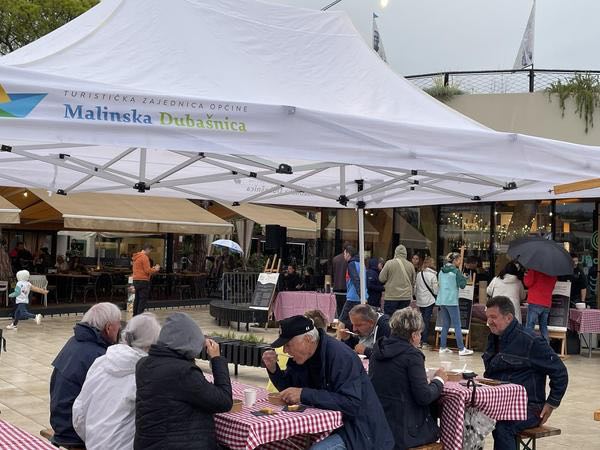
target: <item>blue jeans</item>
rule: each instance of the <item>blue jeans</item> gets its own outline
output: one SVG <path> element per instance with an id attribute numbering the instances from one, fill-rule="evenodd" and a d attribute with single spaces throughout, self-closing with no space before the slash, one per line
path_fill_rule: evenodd
<path id="1" fill-rule="evenodd" d="M 540 421 L 539 413 L 542 411 L 538 408 L 528 407 L 527 419 L 523 421 L 498 421 L 495 428 L 492 433 L 494 440 L 494 450 L 517 450 L 516 437 L 517 434 L 524 429 L 534 427 L 538 425 Z"/>
<path id="2" fill-rule="evenodd" d="M 396 310 L 402 309 L 410 306 L 411 300 L 384 300 L 384 314 L 388 315 L 390 318 Z"/>
<path id="3" fill-rule="evenodd" d="M 455 330 L 456 342 L 458 347 L 461 352 L 464 348 L 461 329 L 459 306 L 440 306 L 439 312 L 442 318 L 441 348 L 447 348 L 447 335 L 451 324 Z"/>
<path id="4" fill-rule="evenodd" d="M 536 304 L 529 304 L 528 307 L 526 329 L 534 331 L 536 323 L 539 323 L 540 332 L 543 338 L 547 341 L 549 341 L 548 324 L 548 318 L 550 309 Z"/>
<path id="5" fill-rule="evenodd" d="M 346 450 L 345 444 L 342 438 L 336 433 L 329 436 L 323 440 L 317 443 L 311 447 L 311 450 Z"/>
<path id="6" fill-rule="evenodd" d="M 430 321 L 435 304 L 425 307 L 419 307 L 420 312 L 422 316 L 424 325 L 423 330 L 421 334 L 421 344 L 425 344 L 428 343 Z"/>
<path id="7" fill-rule="evenodd" d="M 17 303 L 13 315 L 13 325 L 17 325 L 19 320 L 23 320 L 32 319 L 36 317 L 34 314 L 30 313 L 27 309 L 27 304 L 25 303 Z"/>

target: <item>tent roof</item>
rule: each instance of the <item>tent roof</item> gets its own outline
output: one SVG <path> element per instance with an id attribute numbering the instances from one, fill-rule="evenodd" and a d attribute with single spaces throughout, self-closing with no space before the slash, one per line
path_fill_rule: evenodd
<path id="1" fill-rule="evenodd" d="M 185 199 L 172 199 L 161 197 L 143 197 L 128 195 L 111 195 L 91 193 L 78 193 L 67 196 L 57 195 L 49 196 L 47 191 L 35 189 L 31 191 L 41 200 L 23 210 L 22 219 L 33 221 L 64 221 L 64 228 L 71 229 L 120 231 L 154 233 L 221 234 L 231 231 L 232 225 Z"/>
<path id="2" fill-rule="evenodd" d="M 314 11 L 250 0 L 175 0 L 169 1 L 105 0 L 91 10 L 43 38 L 0 59 L 0 79 L 7 95 L 0 99 L 0 134 L 4 152 L 0 154 L 0 178 L 6 184 L 72 192 L 82 191 L 143 192 L 151 187 L 153 195 L 211 199 L 223 203 L 246 202 L 354 207 L 366 200 L 368 207 L 379 207 L 528 198 L 554 198 L 551 185 L 596 176 L 600 168 L 600 151 L 596 148 L 489 130 L 441 104 L 393 73 L 365 43 L 344 13 Z M 364 192 L 358 193 L 356 180 L 363 180 Z"/>
<path id="3" fill-rule="evenodd" d="M 163 1 L 131 0 L 104 0 L 94 8 L 44 37 L 3 57 L 2 64 L 38 72 L 161 94 L 267 105 L 291 105 L 301 108 L 398 121 L 463 128 L 486 128 L 444 106 L 396 74 L 373 53 L 344 12 L 324 12 L 258 1 L 238 0 L 187 0 Z"/>
<path id="4" fill-rule="evenodd" d="M 209 208 L 209 211 L 222 218 L 228 219 L 238 215 L 242 216 L 255 222 L 264 227 L 271 224 L 276 224 L 287 228 L 287 236 L 300 239 L 315 239 L 317 236 L 317 223 L 291 210 L 251 204 L 241 204 L 238 206 L 233 206 L 226 204 L 219 204 Z"/>

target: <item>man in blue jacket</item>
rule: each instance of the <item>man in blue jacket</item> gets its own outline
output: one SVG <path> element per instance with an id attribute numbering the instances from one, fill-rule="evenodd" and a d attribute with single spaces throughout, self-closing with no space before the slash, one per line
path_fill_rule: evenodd
<path id="1" fill-rule="evenodd" d="M 311 320 L 303 316 L 294 316 L 280 321 L 280 337 L 271 345 L 276 348 L 284 345 L 284 351 L 291 356 L 285 371 L 281 370 L 277 363 L 277 356 L 273 350 L 264 353 L 263 360 L 271 381 L 281 393 L 281 398 L 288 404 L 303 404 L 329 410 L 333 410 L 342 412 L 343 426 L 335 431 L 328 437 L 311 448 L 315 450 L 337 449 L 358 450 L 386 450 L 394 448 L 394 440 L 381 405 L 368 376 L 359 359 L 348 346 L 327 335 L 323 330 L 316 329 Z"/>
<path id="2" fill-rule="evenodd" d="M 74 328 L 74 336 L 70 338 L 52 363 L 54 369 L 51 376 L 50 385 L 50 423 L 54 431 L 53 443 L 60 445 L 66 448 L 83 448 L 84 444 L 73 428 L 72 419 L 72 410 L 73 404 L 80 392 L 88 370 L 96 358 L 105 354 L 107 347 L 117 342 L 121 323 L 121 313 L 118 307 L 111 303 L 104 302 L 92 306 L 85 314 L 82 319 Z"/>
<path id="3" fill-rule="evenodd" d="M 559 405 L 568 385 L 568 375 L 566 367 L 549 345 L 546 340 L 523 328 L 514 317 L 515 313 L 513 304 L 508 297 L 498 296 L 488 301 L 486 305 L 487 324 L 491 331 L 486 352 L 482 356 L 484 361 L 486 377 L 523 385 L 527 391 L 528 399 L 527 418 L 523 421 L 498 421 L 493 432 L 495 450 L 517 450 L 515 436 L 524 429 L 544 424 Z M 550 377 L 550 394 L 546 397 L 546 376 Z"/>
<path id="4" fill-rule="evenodd" d="M 343 323 L 347 328 L 351 328 L 351 322 L 349 318 L 349 312 L 355 305 L 359 304 L 361 300 L 360 277 L 360 261 L 359 256 L 355 248 L 349 245 L 344 248 L 344 257 L 348 263 L 346 275 L 346 301 L 338 320 Z"/>

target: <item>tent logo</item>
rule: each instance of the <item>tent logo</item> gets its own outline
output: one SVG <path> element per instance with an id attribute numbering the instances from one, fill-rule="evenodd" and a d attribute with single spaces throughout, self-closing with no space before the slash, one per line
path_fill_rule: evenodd
<path id="1" fill-rule="evenodd" d="M 4 89 L 0 83 L 0 118 L 4 117 L 13 118 L 25 118 L 39 103 L 47 94 L 30 93 L 24 94 L 8 94 Z"/>

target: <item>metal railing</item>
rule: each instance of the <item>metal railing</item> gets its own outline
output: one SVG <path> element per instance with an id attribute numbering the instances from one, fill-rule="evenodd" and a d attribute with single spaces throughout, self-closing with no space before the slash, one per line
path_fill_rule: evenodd
<path id="1" fill-rule="evenodd" d="M 564 81 L 571 78 L 576 74 L 592 74 L 600 76 L 600 71 L 581 70 L 522 69 L 522 70 L 463 71 L 430 73 L 426 74 L 405 76 L 406 79 L 422 89 L 431 88 L 440 83 L 446 86 L 453 86 L 468 94 L 498 94 L 532 92 L 543 91 L 553 83 L 559 80 Z"/>
<path id="2" fill-rule="evenodd" d="M 228 301 L 234 304 L 242 304 L 251 303 L 254 292 L 258 279 L 259 273 L 251 272 L 224 272 L 222 279 L 222 301 Z"/>

